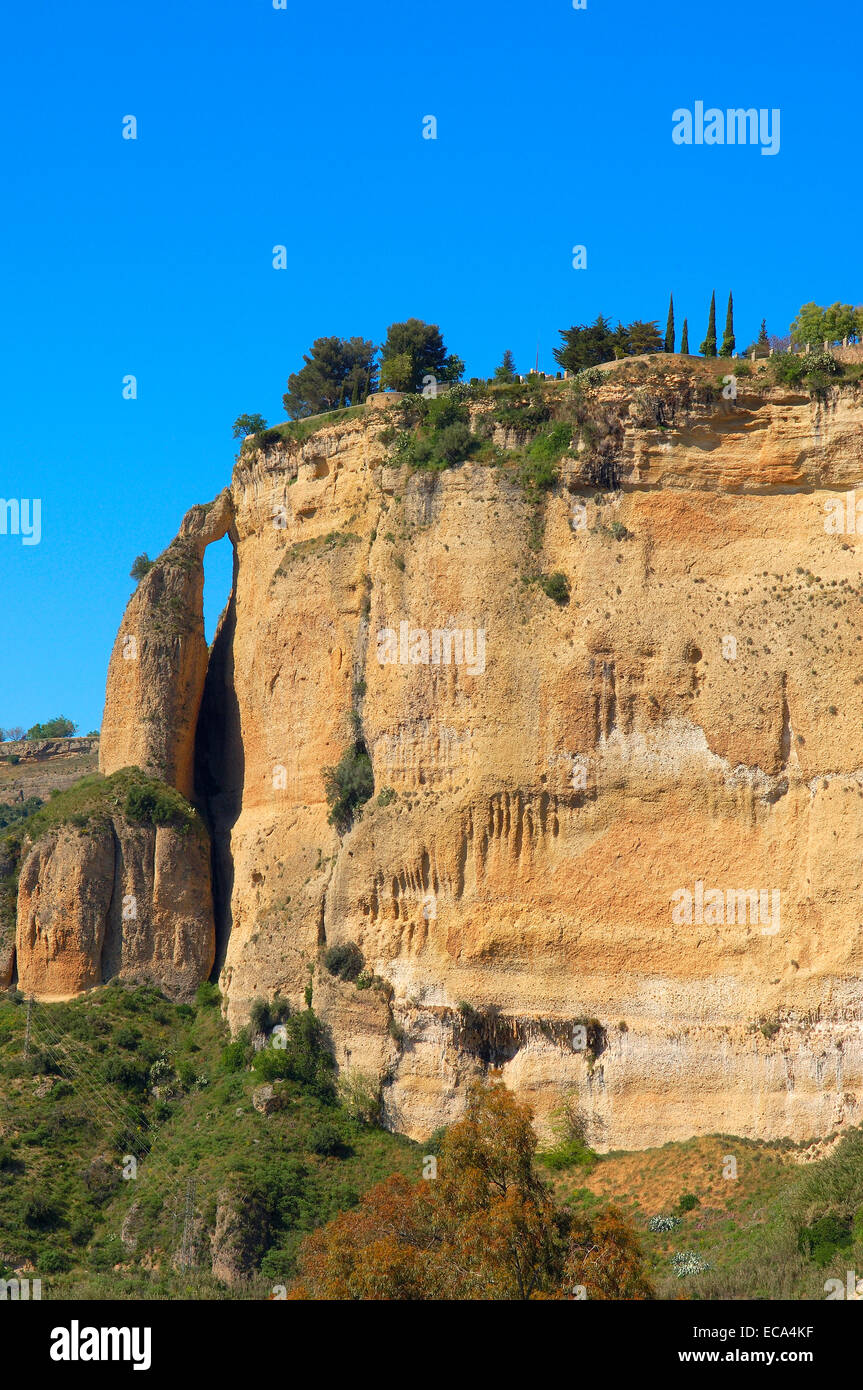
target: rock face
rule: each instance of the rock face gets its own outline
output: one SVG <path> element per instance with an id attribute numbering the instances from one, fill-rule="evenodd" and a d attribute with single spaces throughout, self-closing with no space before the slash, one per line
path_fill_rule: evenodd
<path id="1" fill-rule="evenodd" d="M 135 762 L 187 787 L 198 708 L 198 793 L 212 815 L 221 981 L 232 1023 L 245 1022 L 254 999 L 281 991 L 299 1006 L 314 966 L 314 1006 L 331 1029 L 340 1066 L 381 1078 L 387 1123 L 419 1138 L 458 1115 L 469 1076 L 493 1070 L 544 1118 L 565 1087 L 577 1088 L 599 1146 L 638 1147 L 711 1131 L 802 1139 L 860 1121 L 863 1096 L 863 903 L 863 618 L 859 533 L 829 531 L 826 512 L 860 482 L 861 397 L 834 389 L 819 400 L 777 389 L 714 401 L 676 374 L 634 389 L 609 378 L 597 394 L 612 423 L 598 446 L 587 437 L 540 509 L 508 470 L 471 462 L 435 475 L 389 467 L 379 410 L 323 430 L 307 441 L 242 452 L 229 495 L 188 525 L 193 563 L 165 562 L 138 587 L 112 655 L 101 756 L 104 770 Z M 206 674 L 199 619 L 201 546 L 230 527 L 236 553 L 234 590 Z M 329 824 L 324 772 L 360 736 L 372 760 L 376 794 L 343 837 Z M 322 948 L 352 941 L 381 986 L 337 980 L 323 967 Z M 69 980 L 86 978 L 95 928 L 69 917 Z M 153 630 L 167 596 L 191 611 L 192 630 Z M 529 576 L 565 574 L 570 600 L 558 605 Z M 137 636 L 141 659 L 123 662 L 125 635 Z"/>
<path id="2" fill-rule="evenodd" d="M 110 660 L 99 755 L 99 768 L 105 775 L 135 765 L 178 788 L 187 798 L 192 795 L 195 730 L 206 676 L 208 656 L 203 619 L 203 555 L 207 545 L 222 538 L 230 528 L 232 513 L 229 493 L 225 492 L 209 505 L 192 507 L 184 519 L 178 535 L 141 581 L 129 602 Z"/>
<path id="3" fill-rule="evenodd" d="M 188 998 L 213 967 L 214 937 L 208 846 L 204 838 L 166 826 L 134 826 L 115 816 L 107 825 L 84 831 L 64 825 L 32 845 L 21 866 L 18 896 L 17 961 L 20 989 L 44 999 L 67 997 L 116 977 L 147 981 L 174 998 Z"/>

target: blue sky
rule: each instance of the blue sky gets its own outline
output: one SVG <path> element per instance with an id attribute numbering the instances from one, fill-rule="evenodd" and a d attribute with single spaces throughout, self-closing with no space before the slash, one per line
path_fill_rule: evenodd
<path id="1" fill-rule="evenodd" d="M 734 289 L 738 346 L 755 336 L 762 316 L 778 334 L 805 300 L 862 302 L 859 236 L 861 191 L 854 105 L 863 22 L 853 0 L 732 0 L 705 9 L 685 0 L 593 0 L 580 12 L 567 0 L 358 5 L 235 0 L 70 5 L 36 0 L 7 14 L 0 63 L 3 440 L 0 497 L 42 499 L 41 543 L 0 534 L 4 640 L 0 674 L 0 726 L 27 725 L 63 712 L 86 731 L 100 724 L 108 655 L 132 586 L 127 573 L 136 554 L 164 549 L 190 504 L 211 499 L 229 480 L 235 450 L 230 423 L 245 410 L 279 421 L 287 378 L 315 336 L 361 334 L 380 343 L 390 322 L 413 315 L 437 322 L 472 376 L 489 374 L 509 346 L 519 366 L 552 368 L 558 329 L 596 317 L 665 319 L 669 290 L 697 350 L 714 286 L 721 332 L 728 289 Z M 709 105 L 781 109 L 781 149 L 773 158 L 748 147 L 677 147 L 671 139 L 673 109 Z M 207 555 L 208 635 L 228 592 L 230 571 L 227 540 Z M 570 266 L 575 243 L 588 247 L 587 271 Z M 123 116 L 137 117 L 138 140 L 122 140 Z M 271 268 L 276 244 L 287 246 L 289 269 Z M 438 140 L 422 139 L 422 119 L 437 118 Z M 121 397 L 126 374 L 137 377 L 138 399 Z"/>

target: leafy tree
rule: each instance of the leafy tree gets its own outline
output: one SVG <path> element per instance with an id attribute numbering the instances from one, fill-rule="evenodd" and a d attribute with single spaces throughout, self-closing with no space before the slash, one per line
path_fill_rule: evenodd
<path id="1" fill-rule="evenodd" d="M 673 293 L 670 298 L 666 329 L 664 343 L 664 352 L 673 354 L 675 345 L 675 327 L 674 318 Z"/>
<path id="2" fill-rule="evenodd" d="M 511 383 L 515 382 L 517 375 L 515 362 L 513 354 L 511 350 L 508 349 L 504 351 L 503 357 L 501 362 L 494 372 L 494 381 L 502 383 Z"/>
<path id="3" fill-rule="evenodd" d="M 553 350 L 554 357 L 561 366 L 572 372 L 612 360 L 615 356 L 615 334 L 608 319 L 600 314 L 592 324 L 574 326 L 565 330 L 559 330 L 563 345 Z M 621 345 L 618 337 L 617 346 Z M 618 324 L 618 332 L 622 326 Z"/>
<path id="4" fill-rule="evenodd" d="M 628 331 L 631 355 L 659 352 L 663 350 L 663 340 L 659 332 L 657 322 L 635 320 L 628 327 Z"/>
<path id="5" fill-rule="evenodd" d="M 700 353 L 706 357 L 716 357 L 717 353 L 716 325 L 715 306 L 715 290 L 711 298 L 708 327 L 706 337 L 699 349 Z"/>
<path id="6" fill-rule="evenodd" d="M 719 356 L 726 358 L 732 357 L 735 347 L 735 338 L 733 324 L 733 301 L 732 294 L 730 291 L 728 301 L 725 327 L 722 344 L 720 349 Z"/>
<path id="7" fill-rule="evenodd" d="M 439 327 L 415 318 L 390 325 L 381 352 L 381 381 L 383 386 L 397 391 L 416 392 L 422 389 L 425 377 L 430 375 L 438 382 L 454 382 L 460 380 L 464 370 L 464 363 L 454 355 L 448 355 Z"/>
<path id="8" fill-rule="evenodd" d="M 288 378 L 288 390 L 283 397 L 284 408 L 291 419 L 304 418 L 340 407 L 362 403 L 370 393 L 377 389 L 376 348 L 374 344 L 359 337 L 344 339 L 332 336 L 318 338 L 313 342 L 310 354 L 304 354 L 304 366 Z"/>
<path id="9" fill-rule="evenodd" d="M 846 337 L 853 341 L 857 341 L 863 328 L 863 309 L 838 302 L 824 308 L 812 302 L 803 305 L 791 325 L 790 332 L 795 347 L 801 349 L 809 343 L 814 350 L 821 348 L 824 342 L 833 343 L 841 342 Z"/>
<path id="10" fill-rule="evenodd" d="M 688 324 L 687 318 L 684 318 L 681 339 L 680 351 L 682 355 L 689 355 Z"/>
<path id="11" fill-rule="evenodd" d="M 59 738 L 73 736 L 77 729 L 77 725 L 67 718 L 58 716 L 44 723 L 37 723 L 28 730 L 25 737 L 28 741 L 35 740 Z"/>
<path id="12" fill-rule="evenodd" d="M 145 551 L 137 556 L 130 571 L 130 577 L 137 582 L 144 578 L 145 576 L 153 566 L 155 562 L 151 560 Z"/>
<path id="13" fill-rule="evenodd" d="M 260 433 L 267 429 L 267 421 L 261 414 L 242 414 L 238 416 L 233 425 L 233 438 L 245 438 L 246 436 Z"/>
<path id="14" fill-rule="evenodd" d="M 550 1192 L 534 1171 L 536 1140 L 529 1111 L 502 1086 L 474 1084 L 469 1090 L 464 1118 L 447 1129 L 438 1147 L 438 1180 L 413 1183 L 399 1173 L 369 1190 L 357 1206 L 306 1237 L 299 1254 L 300 1280 L 291 1292 L 292 1299 L 387 1299 L 404 1300 L 568 1298 L 575 1283 L 587 1286 L 591 1298 L 650 1298 L 653 1293 L 634 1233 L 612 1208 L 586 1223 L 555 1207 Z"/>

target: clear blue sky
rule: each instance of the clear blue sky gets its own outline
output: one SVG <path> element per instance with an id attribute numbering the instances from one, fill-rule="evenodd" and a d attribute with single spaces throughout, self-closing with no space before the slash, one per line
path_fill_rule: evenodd
<path id="1" fill-rule="evenodd" d="M 190 504 L 209 499 L 228 483 L 235 449 L 230 423 L 243 410 L 280 420 L 286 380 L 315 336 L 361 334 L 380 343 L 390 322 L 413 315 L 437 322 L 472 376 L 490 373 L 506 347 L 528 368 L 540 343 L 540 365 L 551 370 L 558 329 L 597 316 L 665 319 L 669 289 L 697 350 L 714 286 L 721 330 L 728 288 L 734 289 L 739 346 L 755 336 L 761 318 L 782 333 L 803 301 L 863 301 L 857 92 L 861 32 L 859 0 L 731 0 L 706 8 L 685 0 L 590 0 L 584 12 L 565 0 L 350 4 L 260 0 L 147 0 L 147 4 L 33 2 L 6 13 L 1 51 L 3 440 L 0 496 L 42 499 L 42 542 L 36 547 L 0 534 L 3 645 L 0 663 L 0 726 L 26 725 L 64 712 L 86 731 L 100 724 L 108 654 L 132 586 L 127 574 L 136 553 L 164 549 Z M 752 148 L 674 146 L 672 110 L 704 104 L 781 109 L 781 150 L 774 158 Z M 206 568 L 208 633 L 230 587 L 225 541 Z M 571 269 L 571 246 L 588 247 L 588 270 Z M 288 246 L 289 270 L 272 269 L 272 247 Z M 421 139 L 423 116 L 438 118 L 438 140 Z M 124 375 L 138 377 L 138 400 L 122 400 Z M 122 118 L 138 121 L 138 140 L 121 139 Z"/>

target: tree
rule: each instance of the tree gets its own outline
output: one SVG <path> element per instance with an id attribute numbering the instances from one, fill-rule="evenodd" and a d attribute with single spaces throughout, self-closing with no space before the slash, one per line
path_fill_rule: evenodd
<path id="1" fill-rule="evenodd" d="M 495 370 L 493 379 L 497 382 L 504 383 L 511 383 L 515 381 L 517 376 L 516 367 L 513 354 L 511 350 L 508 349 L 504 351 L 502 361 Z"/>
<path id="2" fill-rule="evenodd" d="M 719 356 L 728 358 L 733 355 L 735 348 L 735 338 L 733 324 L 733 302 L 732 293 L 729 291 L 725 328 Z"/>
<path id="3" fill-rule="evenodd" d="M 304 354 L 304 366 L 288 378 L 288 390 L 283 397 L 284 408 L 291 419 L 303 418 L 344 406 L 360 404 L 377 388 L 377 366 L 375 360 L 377 349 L 373 343 L 358 337 L 343 339 L 333 336 L 318 338 L 313 342 L 310 354 Z"/>
<path id="4" fill-rule="evenodd" d="M 73 736 L 77 729 L 77 725 L 67 718 L 60 715 L 44 723 L 37 723 L 28 730 L 25 738 L 29 741 Z"/>
<path id="5" fill-rule="evenodd" d="M 583 1284 L 594 1298 L 647 1298 L 653 1295 L 634 1232 L 613 1208 L 592 1217 L 590 1224 L 555 1206 L 549 1190 L 533 1170 L 536 1141 L 529 1108 L 519 1103 L 502 1085 L 475 1084 L 469 1090 L 464 1118 L 446 1129 L 439 1148 L 437 1180 L 412 1183 L 400 1173 L 368 1190 L 358 1205 L 305 1238 L 299 1253 L 300 1281 L 291 1291 L 292 1299 L 396 1299 L 403 1300 L 568 1298 L 575 1284 Z"/>
<path id="6" fill-rule="evenodd" d="M 664 343 L 664 351 L 667 353 L 674 353 L 675 345 L 675 330 L 673 300 L 673 293 L 670 298 L 666 329 Z"/>
<path id="7" fill-rule="evenodd" d="M 706 338 L 702 343 L 699 350 L 704 357 L 716 357 L 717 353 L 716 327 L 715 308 L 715 290 L 712 294 L 709 313 L 709 320 Z"/>
<path id="8" fill-rule="evenodd" d="M 563 342 L 561 346 L 553 350 L 554 357 L 561 366 L 573 372 L 612 360 L 617 354 L 614 347 L 621 346 L 619 335 L 623 325 L 618 325 L 617 333 L 611 329 L 610 321 L 600 314 L 592 324 L 574 326 L 566 330 L 559 330 Z"/>
<path id="9" fill-rule="evenodd" d="M 756 344 L 756 348 L 769 348 L 769 339 L 766 326 L 766 319 L 762 318 L 761 324 Z"/>
<path id="10" fill-rule="evenodd" d="M 153 567 L 154 561 L 150 560 L 147 553 L 143 552 L 137 556 L 130 571 L 130 577 L 137 582 L 141 580 L 149 571 Z"/>
<path id="11" fill-rule="evenodd" d="M 663 350 L 663 341 L 656 321 L 645 321 L 635 320 L 628 327 L 628 331 L 631 355 L 659 352 Z"/>
<path id="12" fill-rule="evenodd" d="M 425 377 L 432 376 L 438 383 L 459 381 L 464 371 L 464 363 L 455 355 L 448 355 L 439 327 L 414 318 L 402 322 L 391 324 L 387 331 L 387 337 L 381 349 L 381 382 L 386 388 L 406 392 L 417 392 L 423 388 Z"/>
<path id="13" fill-rule="evenodd" d="M 682 355 L 689 355 L 688 324 L 687 318 L 684 318 L 681 339 L 680 351 Z"/>
<path id="14" fill-rule="evenodd" d="M 15 742 L 21 741 L 25 735 L 25 729 L 21 726 L 12 726 L 5 731 L 6 737 L 7 740 Z"/>
<path id="15" fill-rule="evenodd" d="M 233 438 L 244 438 L 249 435 L 259 434 L 267 429 L 267 421 L 261 414 L 240 414 L 233 424 Z"/>

